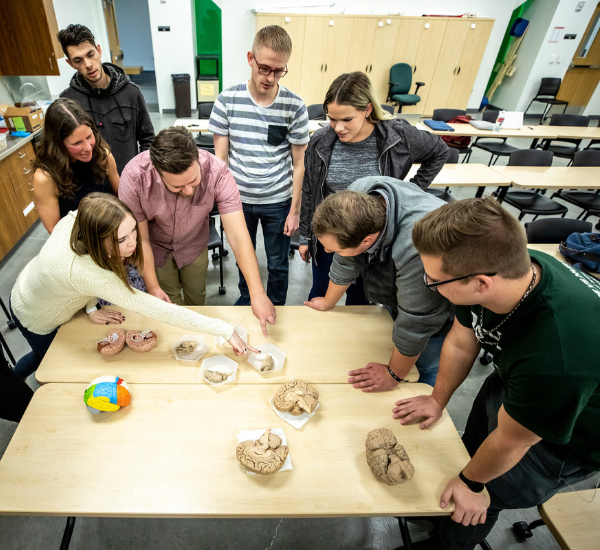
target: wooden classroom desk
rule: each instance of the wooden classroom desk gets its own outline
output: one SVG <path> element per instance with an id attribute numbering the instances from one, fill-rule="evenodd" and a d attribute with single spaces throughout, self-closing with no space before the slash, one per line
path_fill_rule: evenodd
<path id="1" fill-rule="evenodd" d="M 566 492 L 557 494 L 537 508 L 541 517 L 563 550 L 597 550 L 600 545 L 600 492 L 596 493 L 594 489 L 574 492 Z"/>
<path id="2" fill-rule="evenodd" d="M 545 126 L 548 130 L 549 133 L 554 134 L 559 138 L 582 139 L 600 139 L 600 127 L 596 126 L 594 127 L 580 127 L 558 126 Z"/>
<path id="3" fill-rule="evenodd" d="M 0 463 L 0 514 L 52 515 L 56 516 L 252 518 L 269 517 L 416 516 L 451 515 L 453 504 L 441 510 L 438 499 L 449 480 L 459 473 L 470 458 L 447 412 L 433 428 L 422 431 L 417 424 L 403 426 L 390 415 L 395 400 L 432 392 L 430 385 L 404 383 L 398 393 L 364 393 L 342 384 L 317 385 L 320 405 L 313 418 L 298 431 L 274 414 L 269 402 L 276 390 L 275 385 L 225 386 L 218 392 L 211 386 L 129 384 L 132 404 L 114 413 L 89 414 L 82 399 L 86 384 L 50 384 L 37 390 Z M 246 474 L 236 458 L 237 435 L 242 429 L 283 428 L 287 439 L 293 469 L 264 477 Z M 392 430 L 400 444 L 404 446 L 416 470 L 412 481 L 391 487 L 375 479 L 365 460 L 365 441 L 369 430 L 384 427 Z"/>
<path id="4" fill-rule="evenodd" d="M 460 163 L 458 164 L 445 164 L 432 182 L 431 187 L 482 186 L 508 186 L 512 183 L 508 178 L 496 172 L 489 167 L 483 164 L 471 163 L 466 164 Z M 414 176 L 420 166 L 419 164 L 414 164 L 406 178 L 407 180 Z"/>
<path id="5" fill-rule="evenodd" d="M 158 337 L 157 346 L 149 352 L 139 354 L 127 346 L 116 356 L 104 356 L 96 351 L 96 341 L 109 334 L 109 326 L 92 324 L 84 312 L 80 312 L 62 326 L 35 374 L 40 385 L 51 382 L 79 382 L 88 384 L 96 377 L 108 374 L 118 375 L 129 383 L 209 384 L 198 376 L 202 360 L 215 355 L 224 354 L 239 363 L 236 380 L 228 385 L 261 384 L 281 384 L 293 377 L 312 383 L 332 383 L 347 384 L 348 371 L 365 367 L 370 361 L 388 364 L 393 349 L 392 336 L 393 320 L 382 306 L 338 306 L 327 312 L 316 311 L 306 306 L 277 306 L 277 324 L 268 326 L 269 339 L 265 339 L 250 306 L 206 306 L 189 308 L 208 316 L 219 318 L 248 329 L 248 340 L 251 345 L 271 342 L 287 354 L 283 370 L 262 374 L 241 357 L 236 357 L 233 351 L 220 348 L 215 345 L 213 336 L 202 334 L 211 348 L 198 362 L 177 361 L 172 355 L 171 345 L 184 335 L 192 332 L 147 318 L 111 305 L 110 308 L 124 312 L 126 320 L 121 327 L 125 330 L 155 330 Z M 410 381 L 418 380 L 418 372 L 414 367 L 406 378 Z"/>
<path id="6" fill-rule="evenodd" d="M 495 166 L 490 168 L 512 181 L 514 187 L 521 188 L 558 190 L 559 189 L 595 189 L 600 188 L 600 167 L 539 167 L 505 166 Z"/>
<path id="7" fill-rule="evenodd" d="M 425 129 L 437 135 L 464 136 L 470 136 L 474 138 L 483 137 L 517 138 L 532 139 L 538 138 L 549 139 L 556 139 L 555 127 L 549 130 L 550 127 L 541 125 L 537 126 L 529 126 L 525 125 L 520 129 L 502 129 L 498 132 L 491 130 L 481 130 L 476 128 L 470 124 L 453 124 L 449 124 L 455 131 L 435 131 L 423 124 L 422 125 Z"/>
<path id="8" fill-rule="evenodd" d="M 191 132 L 200 132 L 198 133 L 208 132 L 209 119 L 200 119 L 184 118 L 182 119 L 178 119 L 174 122 L 173 126 L 184 126 Z M 312 134 L 322 126 L 319 123 L 324 121 L 309 120 L 309 133 Z"/>
<path id="9" fill-rule="evenodd" d="M 558 243 L 554 244 L 528 244 L 528 248 L 539 251 L 543 252 L 571 266 L 572 262 L 563 256 L 559 249 Z M 593 273 L 592 276 L 600 279 L 600 274 Z"/>

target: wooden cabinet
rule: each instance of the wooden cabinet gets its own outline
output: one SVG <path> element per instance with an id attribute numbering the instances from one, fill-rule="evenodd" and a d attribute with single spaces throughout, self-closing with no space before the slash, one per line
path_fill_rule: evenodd
<path id="1" fill-rule="evenodd" d="M 16 244 L 27 229 L 27 225 L 12 185 L 10 178 L 4 178 L 0 183 L 0 207 L 2 214 L 0 217 L 0 243 L 3 249 L 7 252 Z"/>
<path id="2" fill-rule="evenodd" d="M 287 31 L 291 38 L 292 42 L 292 52 L 288 64 L 288 74 L 282 80 L 283 85 L 292 91 L 296 91 L 300 89 L 302 81 L 303 52 L 306 21 L 306 17 L 289 16 L 291 17 L 284 17 L 281 26 Z"/>
<path id="3" fill-rule="evenodd" d="M 59 29 L 57 23 L 52 0 L 1 0 L 0 5 L 0 21 L 2 21 L 2 32 L 0 32 L 0 75 L 59 75 L 57 59 L 64 56 L 56 35 Z"/>

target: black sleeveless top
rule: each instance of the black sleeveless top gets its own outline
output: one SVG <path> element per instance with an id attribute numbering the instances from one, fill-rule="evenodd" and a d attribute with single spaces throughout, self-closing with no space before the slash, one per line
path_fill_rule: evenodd
<path id="1" fill-rule="evenodd" d="M 91 162 L 85 162 L 75 161 L 71 166 L 73 173 L 73 182 L 76 186 L 74 196 L 70 197 L 58 197 L 60 216 L 61 219 L 69 213 L 69 211 L 74 211 L 78 209 L 80 201 L 87 195 L 93 192 L 101 192 L 111 194 L 112 190 L 107 175 L 100 186 L 94 183 L 94 177 Z"/>

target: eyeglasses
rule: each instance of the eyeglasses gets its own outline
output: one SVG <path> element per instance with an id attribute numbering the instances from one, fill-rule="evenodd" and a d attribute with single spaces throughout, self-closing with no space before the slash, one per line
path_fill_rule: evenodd
<path id="1" fill-rule="evenodd" d="M 423 268 L 423 281 L 426 287 L 433 291 L 438 291 L 437 286 L 457 281 L 469 278 L 478 275 L 484 275 L 490 277 L 497 275 L 497 273 L 484 273 L 480 274 L 476 273 L 462 276 L 443 281 L 431 283 L 428 282 L 428 276 Z"/>
<path id="2" fill-rule="evenodd" d="M 257 61 L 255 57 L 254 60 L 258 69 L 258 74 L 265 76 L 269 76 L 272 72 L 275 78 L 282 78 L 288 73 L 287 64 L 285 69 L 272 69 L 265 65 L 260 65 Z"/>

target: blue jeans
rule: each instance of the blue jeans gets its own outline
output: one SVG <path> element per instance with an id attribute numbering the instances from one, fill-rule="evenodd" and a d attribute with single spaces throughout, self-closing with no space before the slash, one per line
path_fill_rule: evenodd
<path id="1" fill-rule="evenodd" d="M 243 211 L 246 223 L 254 249 L 256 249 L 256 238 L 259 221 L 261 223 L 267 260 L 268 273 L 267 296 L 274 305 L 285 305 L 288 285 L 290 238 L 283 233 L 286 219 L 289 213 L 291 205 L 291 198 L 285 202 L 261 205 L 256 205 L 243 203 Z M 240 270 L 239 275 L 239 283 L 240 297 L 234 305 L 250 305 L 250 297 L 246 280 Z"/>
<path id="2" fill-rule="evenodd" d="M 313 285 L 309 294 L 308 301 L 315 297 L 325 297 L 329 283 L 329 272 L 333 259 L 334 253 L 326 253 L 321 243 L 317 240 L 317 249 L 316 258 L 312 257 L 312 265 Z M 370 305 L 364 293 L 363 279 L 360 275 L 354 284 L 350 285 L 346 292 L 346 298 L 345 305 Z"/>
<path id="3" fill-rule="evenodd" d="M 40 335 L 32 332 L 23 326 L 19 320 L 15 315 L 9 302 L 10 312 L 18 328 L 31 347 L 32 351 L 20 358 L 13 369 L 15 374 L 22 380 L 26 380 L 32 373 L 36 371 L 44 357 L 58 331 L 58 327 L 49 334 L 45 335 Z"/>

